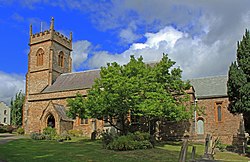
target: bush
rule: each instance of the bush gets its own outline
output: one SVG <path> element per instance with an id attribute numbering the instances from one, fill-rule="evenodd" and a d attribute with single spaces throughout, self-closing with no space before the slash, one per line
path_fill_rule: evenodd
<path id="1" fill-rule="evenodd" d="M 7 131 L 5 127 L 1 126 L 0 127 L 0 133 L 6 133 Z"/>
<path id="2" fill-rule="evenodd" d="M 137 133 L 126 135 L 128 136 L 121 136 L 117 138 L 113 138 L 107 145 L 106 148 L 108 149 L 120 151 L 133 150 L 140 149 L 144 149 L 153 148 L 153 145 L 149 142 L 150 135 L 146 133 L 135 132 Z M 110 139 L 112 138 L 108 138 L 106 139 Z"/>
<path id="3" fill-rule="evenodd" d="M 55 139 L 56 135 L 57 137 L 56 129 L 51 127 L 47 127 L 43 129 L 43 134 L 46 136 L 46 140 L 50 140 Z"/>
<path id="4" fill-rule="evenodd" d="M 71 138 L 70 134 L 69 134 L 65 131 L 59 136 L 64 140 L 71 140 Z"/>
<path id="5" fill-rule="evenodd" d="M 17 134 L 22 135 L 25 133 L 23 128 L 21 127 L 20 126 L 17 130 Z"/>
<path id="6" fill-rule="evenodd" d="M 0 133 L 12 133 L 14 129 L 11 125 L 4 125 L 0 126 Z"/>
<path id="7" fill-rule="evenodd" d="M 225 151 L 226 147 L 226 146 L 222 144 L 220 140 L 219 139 L 215 141 L 215 147 L 218 148 L 221 152 Z"/>
<path id="8" fill-rule="evenodd" d="M 103 146 L 106 148 L 108 144 L 111 144 L 109 143 L 113 142 L 113 140 L 117 138 L 117 135 L 115 135 L 109 132 L 104 132 L 102 133 L 101 134 L 101 139 L 103 143 Z"/>
<path id="9" fill-rule="evenodd" d="M 35 132 L 32 132 L 30 135 L 31 139 L 38 140 L 44 140 L 46 138 L 44 134 L 39 133 Z"/>
<path id="10" fill-rule="evenodd" d="M 68 133 L 69 135 L 75 137 L 79 137 L 83 135 L 81 134 L 83 134 L 81 130 L 72 130 L 74 129 L 68 131 Z"/>

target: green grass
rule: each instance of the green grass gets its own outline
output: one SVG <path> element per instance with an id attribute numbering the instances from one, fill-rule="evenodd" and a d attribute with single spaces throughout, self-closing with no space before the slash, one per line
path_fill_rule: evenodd
<path id="1" fill-rule="evenodd" d="M 50 162 L 51 161 L 60 161 L 65 162 L 71 161 L 75 162 L 79 161 L 90 162 L 114 162 L 118 161 L 123 162 L 157 162 L 166 161 L 173 162 L 178 161 L 179 152 L 181 146 L 177 143 L 166 144 L 153 149 L 143 150 L 129 151 L 121 152 L 103 149 L 100 141 L 92 141 L 84 139 L 73 139 L 72 141 L 68 142 L 59 143 L 55 141 L 37 141 L 29 139 L 19 139 L 0 146 L 0 159 L 5 160 L 9 162 L 33 161 L 37 162 L 42 161 Z M 201 145 L 197 145 L 197 156 L 195 157 L 200 157 L 203 153 L 204 147 Z M 240 160 L 247 161 L 246 157 L 241 157 L 236 154 L 230 155 L 230 157 Z M 229 156 L 223 153 L 219 153 L 216 157 L 223 158 Z M 189 147 L 189 159 L 191 152 L 191 147 Z"/>
<path id="2" fill-rule="evenodd" d="M 244 157 L 246 156 L 241 156 L 235 153 L 229 152 L 220 152 L 216 154 L 215 157 L 216 159 L 224 162 L 249 162 L 250 160 L 250 158 Z"/>

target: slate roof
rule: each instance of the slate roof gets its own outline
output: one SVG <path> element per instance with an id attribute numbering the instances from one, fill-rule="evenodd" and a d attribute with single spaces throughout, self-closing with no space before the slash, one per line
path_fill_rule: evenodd
<path id="1" fill-rule="evenodd" d="M 52 92 L 57 92 L 69 90 L 86 89 L 91 88 L 91 87 L 93 84 L 95 79 L 100 77 L 100 70 L 98 69 L 96 70 L 92 70 L 80 72 L 70 73 L 61 74 L 51 86 L 49 86 L 45 89 L 44 89 L 43 93 Z"/>
<path id="2" fill-rule="evenodd" d="M 90 70 L 81 72 L 69 73 L 61 74 L 52 85 L 47 87 L 43 92 L 43 93 L 52 92 L 59 92 L 68 90 L 89 89 L 93 84 L 95 79 L 100 77 L 100 69 L 95 69 L 97 70 Z M 194 88 L 195 92 L 195 96 L 198 98 L 220 97 L 223 97 L 227 96 L 227 77 L 228 76 L 225 75 L 221 76 L 215 76 L 202 78 L 190 79 L 190 83 Z"/>
<path id="3" fill-rule="evenodd" d="M 61 119 L 65 121 L 73 121 L 67 117 L 66 112 L 66 111 L 63 105 L 55 104 L 54 103 L 54 107 Z"/>
<path id="4" fill-rule="evenodd" d="M 195 96 L 198 98 L 202 98 L 217 97 L 223 97 L 227 96 L 227 83 L 228 77 L 225 75 L 221 76 L 217 76 L 202 78 L 190 79 L 190 82 L 191 84 L 194 88 L 195 92 Z"/>

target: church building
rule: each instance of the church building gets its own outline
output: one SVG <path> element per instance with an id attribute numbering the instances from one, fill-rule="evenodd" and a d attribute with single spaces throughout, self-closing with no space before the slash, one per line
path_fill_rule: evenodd
<path id="1" fill-rule="evenodd" d="M 54 30 L 54 19 L 52 18 L 49 30 L 42 31 L 39 33 L 32 33 L 32 26 L 30 26 L 30 37 L 29 42 L 30 50 L 28 56 L 28 71 L 26 75 L 26 92 L 25 101 L 23 109 L 23 125 L 26 135 L 35 132 L 42 132 L 43 129 L 50 126 L 56 129 L 58 133 L 74 129 L 82 131 L 85 136 L 90 136 L 93 131 L 104 130 L 106 126 L 102 120 L 92 119 L 82 119 L 78 118 L 73 120 L 66 116 L 67 104 L 67 99 L 75 97 L 78 92 L 87 97 L 87 90 L 91 88 L 95 79 L 100 77 L 99 70 L 91 70 L 79 72 L 72 72 L 72 61 L 71 57 L 72 47 L 72 32 L 68 38 Z M 185 132 L 195 139 L 204 139 L 207 133 L 221 138 L 222 143 L 232 143 L 233 137 L 237 135 L 240 124 L 240 116 L 231 114 L 227 109 L 229 101 L 228 101 L 226 85 L 227 81 L 227 76 L 218 76 L 206 78 L 191 79 L 192 88 L 189 93 L 191 97 L 191 103 L 199 106 L 204 110 L 202 113 L 194 111 L 194 118 L 187 124 L 183 124 L 179 127 L 173 123 L 171 124 L 161 125 L 162 129 L 166 130 L 165 137 L 183 136 Z"/>

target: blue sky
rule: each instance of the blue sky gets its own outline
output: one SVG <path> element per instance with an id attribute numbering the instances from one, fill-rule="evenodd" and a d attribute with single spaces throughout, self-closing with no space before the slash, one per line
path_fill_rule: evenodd
<path id="1" fill-rule="evenodd" d="M 121 64 L 128 63 L 130 54 L 139 57 L 141 54 L 146 62 L 157 61 L 161 59 L 162 53 L 168 53 L 170 58 L 176 61 L 176 66 L 180 66 L 183 70 L 183 78 L 189 78 L 204 77 L 214 75 L 225 75 L 231 62 L 235 60 L 236 46 L 236 42 L 240 40 L 246 28 L 250 27 L 250 3 L 246 0 L 236 1 L 220 0 L 220 2 L 188 0 L 184 1 L 178 0 L 174 1 L 170 0 L 102 0 L 98 1 L 82 0 L 56 0 L 52 1 L 46 0 L 0 0 L 0 18 L 1 52 L 0 77 L 0 100 L 9 103 L 10 99 L 20 89 L 24 91 L 25 79 L 25 75 L 27 71 L 27 57 L 29 49 L 28 43 L 29 37 L 29 25 L 33 24 L 33 33 L 40 32 L 42 23 L 43 30 L 48 29 L 51 17 L 55 18 L 55 29 L 68 37 L 71 30 L 73 33 L 73 50 L 72 54 L 74 71 L 98 68 L 107 64 L 105 63 L 115 61 Z"/>

